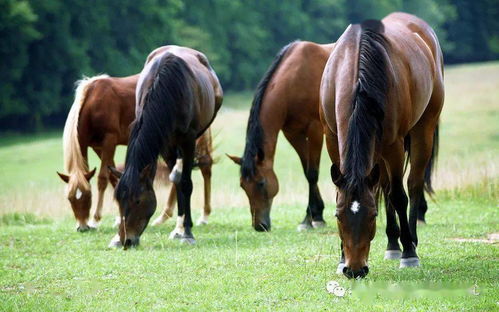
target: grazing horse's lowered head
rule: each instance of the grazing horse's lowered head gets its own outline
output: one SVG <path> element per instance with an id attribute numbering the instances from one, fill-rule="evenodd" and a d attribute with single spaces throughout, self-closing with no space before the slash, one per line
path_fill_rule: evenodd
<path id="1" fill-rule="evenodd" d="M 269 231 L 271 230 L 271 222 L 270 213 L 273 199 L 278 192 L 279 186 L 277 178 L 271 166 L 265 166 L 262 161 L 255 161 L 251 164 L 247 164 L 253 161 L 249 161 L 246 165 L 243 159 L 239 157 L 226 155 L 237 164 L 242 166 L 241 169 L 240 185 L 246 193 L 249 199 L 251 215 L 252 215 L 252 225 L 255 230 L 260 232 Z"/>
<path id="2" fill-rule="evenodd" d="M 343 274 L 350 278 L 365 277 L 369 271 L 368 266 L 368 259 L 370 247 L 370 243 L 375 236 L 376 228 L 377 206 L 376 202 L 375 189 L 379 179 L 380 173 L 379 166 L 375 165 L 368 177 L 365 177 L 361 183 L 353 187 L 349 185 L 345 177 L 334 163 L 331 168 L 331 176 L 337 188 L 336 209 L 336 214 L 339 234 L 342 241 L 344 260 Z"/>
<path id="3" fill-rule="evenodd" d="M 157 202 L 153 186 L 154 178 L 156 169 L 156 165 L 148 165 L 139 172 L 133 172 L 134 168 L 129 168 L 129 170 L 122 173 L 112 167 L 109 168 L 112 174 L 120 180 L 119 186 L 116 190 L 115 197 L 119 204 L 120 214 L 122 222 L 120 223 L 119 230 L 120 241 L 125 249 L 139 245 L 141 235 L 147 226 L 150 219 L 154 213 L 156 208 Z M 127 184 L 120 182 L 123 180 L 128 182 Z"/>

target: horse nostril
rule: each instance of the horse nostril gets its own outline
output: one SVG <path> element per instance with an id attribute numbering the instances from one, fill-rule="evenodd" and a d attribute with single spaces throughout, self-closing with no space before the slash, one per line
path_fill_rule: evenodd
<path id="1" fill-rule="evenodd" d="M 348 267 L 344 267 L 343 269 L 343 273 L 346 277 L 350 279 L 354 277 L 354 275 L 352 269 Z"/>
<path id="2" fill-rule="evenodd" d="M 366 267 L 363 267 L 364 275 L 365 276 L 369 273 L 369 269 L 368 266 L 364 266 Z"/>

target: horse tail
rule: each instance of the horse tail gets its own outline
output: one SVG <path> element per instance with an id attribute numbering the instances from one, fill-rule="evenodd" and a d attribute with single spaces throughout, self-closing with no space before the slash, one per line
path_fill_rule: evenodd
<path id="1" fill-rule="evenodd" d="M 439 126 L 438 123 L 434 131 L 433 138 L 432 153 L 428 164 L 425 170 L 424 180 L 426 193 L 430 194 L 430 195 L 434 193 L 434 189 L 433 189 L 431 177 L 435 167 L 436 161 L 438 157 L 439 145 Z"/>
<path id="2" fill-rule="evenodd" d="M 255 174 L 255 156 L 260 160 L 264 159 L 263 142 L 264 136 L 263 129 L 260 122 L 259 115 L 264 96 L 268 86 L 271 80 L 282 61 L 285 57 L 299 42 L 299 40 L 290 43 L 280 50 L 269 67 L 257 86 L 251 108 L 246 133 L 246 143 L 241 166 L 241 174 L 243 178 L 249 178 Z"/>
<path id="3" fill-rule="evenodd" d="M 81 151 L 78 130 L 78 123 L 81 109 L 84 105 L 89 87 L 96 80 L 108 78 L 108 75 L 101 75 L 90 78 L 86 77 L 76 82 L 75 98 L 66 121 L 63 134 L 63 143 L 64 165 L 65 171 L 70 175 L 76 175 L 76 180 L 70 178 L 70 184 L 74 184 L 74 186 L 81 186 L 86 190 L 90 190 L 90 185 L 84 175 L 88 172 L 88 163 L 84 158 Z"/>
<path id="4" fill-rule="evenodd" d="M 383 24 L 377 20 L 369 20 L 362 23 L 358 59 L 358 74 L 351 117 L 349 121 L 346 149 L 345 176 L 348 188 L 352 189 L 365 179 L 370 162 L 370 155 L 373 138 L 381 142 L 386 99 L 388 88 L 388 79 L 387 70 L 388 60 L 386 54 L 388 43 L 383 35 Z"/>

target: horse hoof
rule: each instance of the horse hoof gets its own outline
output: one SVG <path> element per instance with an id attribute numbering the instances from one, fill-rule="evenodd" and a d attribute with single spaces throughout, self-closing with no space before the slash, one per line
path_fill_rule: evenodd
<path id="1" fill-rule="evenodd" d="M 307 231 L 313 229 L 312 225 L 310 223 L 306 222 L 307 223 L 301 223 L 297 226 L 297 230 L 298 232 L 302 232 Z"/>
<path id="2" fill-rule="evenodd" d="M 108 248 L 118 248 L 122 247 L 122 246 L 119 235 L 117 234 L 116 234 L 109 243 Z"/>
<path id="3" fill-rule="evenodd" d="M 85 226 L 79 226 L 77 227 L 77 231 L 81 233 L 86 232 L 93 230 L 95 230 L 95 227 L 92 227 L 88 225 L 83 225 Z"/>
<path id="4" fill-rule="evenodd" d="M 407 258 L 401 258 L 400 263 L 400 267 L 398 268 L 415 267 L 419 267 L 420 265 L 419 258 L 417 257 L 411 257 Z"/>
<path id="5" fill-rule="evenodd" d="M 345 263 L 341 262 L 340 262 L 337 267 L 336 274 L 340 274 L 341 275 L 343 274 L 343 270 L 345 267 Z"/>
<path id="6" fill-rule="evenodd" d="M 426 221 L 424 220 L 422 220 L 418 219 L 417 221 L 417 225 L 419 226 L 423 226 L 427 225 Z"/>
<path id="7" fill-rule="evenodd" d="M 326 222 L 324 221 L 312 221 L 312 227 L 316 229 L 318 228 L 322 228 L 326 226 Z"/>
<path id="8" fill-rule="evenodd" d="M 91 220 L 90 219 L 88 226 L 91 228 L 95 229 L 100 225 L 100 221 L 98 221 L 95 219 Z"/>
<path id="9" fill-rule="evenodd" d="M 197 220 L 196 225 L 200 226 L 205 225 L 209 224 L 208 223 L 208 222 L 207 218 L 203 217 L 201 217 Z"/>
<path id="10" fill-rule="evenodd" d="M 164 218 L 166 217 L 161 216 L 157 218 L 152 222 L 152 226 L 157 226 L 163 224 L 168 218 L 169 217 Z"/>
<path id="11" fill-rule="evenodd" d="M 172 231 L 169 235 L 169 239 L 181 239 L 183 237 L 183 233 L 178 232 L 176 231 Z"/>
<path id="12" fill-rule="evenodd" d="M 187 244 L 192 245 L 196 243 L 196 239 L 195 241 L 194 237 L 181 237 L 180 240 L 181 243 L 183 243 Z"/>
<path id="13" fill-rule="evenodd" d="M 387 260 L 396 260 L 401 259 L 402 253 L 400 250 L 386 250 L 385 252 L 384 259 Z"/>

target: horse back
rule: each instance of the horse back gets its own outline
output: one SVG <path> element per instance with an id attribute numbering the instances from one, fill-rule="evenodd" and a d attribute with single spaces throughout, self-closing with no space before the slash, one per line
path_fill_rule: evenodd
<path id="1" fill-rule="evenodd" d="M 95 80 L 88 87 L 87 96 L 80 112 L 79 129 L 80 137 L 85 138 L 88 146 L 100 146 L 105 135 L 114 135 L 120 144 L 126 145 L 128 140 L 129 130 L 129 126 L 135 117 L 135 101 L 134 96 L 138 75 L 134 75 L 120 78 L 116 77 L 103 78 Z"/>

